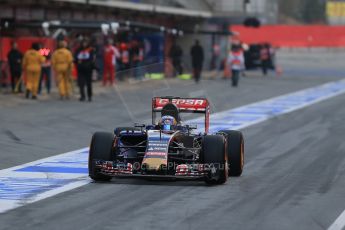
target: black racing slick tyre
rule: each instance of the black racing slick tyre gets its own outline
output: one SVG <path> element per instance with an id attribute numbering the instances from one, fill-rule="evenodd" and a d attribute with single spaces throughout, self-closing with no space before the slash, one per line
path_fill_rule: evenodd
<path id="1" fill-rule="evenodd" d="M 225 141 L 223 135 L 211 135 L 209 136 L 205 136 L 203 140 L 202 153 L 203 160 L 207 173 L 205 176 L 205 182 L 211 185 L 222 184 L 226 182 L 228 177 L 227 162 L 227 157 L 225 151 Z"/>
<path id="2" fill-rule="evenodd" d="M 98 160 L 109 161 L 113 160 L 112 150 L 113 150 L 114 135 L 112 133 L 102 132 L 96 132 L 92 137 L 89 153 L 89 159 L 88 163 L 89 173 L 90 178 L 96 181 L 107 181 L 111 180 L 111 176 L 104 175 L 97 171 L 96 167 L 95 166 L 95 160 Z"/>
<path id="3" fill-rule="evenodd" d="M 241 176 L 244 166 L 244 140 L 242 132 L 234 130 L 223 130 L 218 132 L 225 134 L 226 139 L 227 143 L 227 150 L 229 166 L 229 176 L 233 176 L 236 177 Z"/>
<path id="4" fill-rule="evenodd" d="M 126 131 L 131 132 L 138 131 L 142 130 L 140 128 L 132 127 L 118 127 L 114 130 L 114 134 L 117 136 L 119 136 L 121 132 Z"/>

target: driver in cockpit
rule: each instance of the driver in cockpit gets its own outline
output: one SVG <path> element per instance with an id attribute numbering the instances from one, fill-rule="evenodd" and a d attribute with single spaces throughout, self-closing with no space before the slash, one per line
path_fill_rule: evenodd
<path id="1" fill-rule="evenodd" d="M 170 131 L 176 129 L 177 122 L 175 118 L 174 117 L 169 115 L 164 115 L 166 116 L 162 116 L 160 123 L 161 129 L 164 131 Z"/>

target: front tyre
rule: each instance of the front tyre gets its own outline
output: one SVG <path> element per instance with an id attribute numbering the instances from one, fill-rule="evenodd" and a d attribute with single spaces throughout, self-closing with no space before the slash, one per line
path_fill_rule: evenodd
<path id="1" fill-rule="evenodd" d="M 227 162 L 227 157 L 225 151 L 225 141 L 223 135 L 212 135 L 208 136 L 205 136 L 203 142 L 202 150 L 203 156 L 203 161 L 206 168 L 208 172 L 205 178 L 205 182 L 212 185 L 217 184 L 222 184 L 226 182 L 228 177 Z"/>
<path id="2" fill-rule="evenodd" d="M 91 178 L 96 181 L 107 181 L 111 180 L 111 176 L 104 175 L 99 172 L 98 171 L 95 166 L 95 160 L 110 161 L 114 160 L 113 159 L 112 151 L 113 149 L 114 136 L 112 133 L 102 132 L 96 132 L 92 137 L 89 153 L 89 159 L 88 164 L 89 174 L 90 178 Z"/>

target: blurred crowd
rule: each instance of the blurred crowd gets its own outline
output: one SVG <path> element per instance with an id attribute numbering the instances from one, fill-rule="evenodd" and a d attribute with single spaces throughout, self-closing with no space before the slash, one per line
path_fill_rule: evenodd
<path id="1" fill-rule="evenodd" d="M 117 72 L 138 69 L 144 61 L 144 47 L 140 41 L 135 40 L 114 44 L 113 39 L 108 39 L 102 47 L 97 47 L 92 44 L 89 39 L 82 39 L 74 48 L 64 40 L 57 41 L 57 48 L 54 50 L 42 47 L 40 43 L 32 43 L 31 48 L 23 53 L 19 50 L 16 42 L 13 42 L 10 50 L 7 55 L 7 65 L 2 65 L 2 87 L 6 87 L 10 83 L 12 93 L 24 93 L 25 98 L 37 99 L 38 95 L 41 94 L 44 88 L 49 95 L 54 82 L 58 89 L 61 100 L 70 99 L 71 95 L 74 91 L 74 82 L 76 82 L 79 89 L 80 101 L 92 101 L 92 83 L 96 80 L 101 80 L 103 86 L 111 86 L 115 84 L 117 80 L 124 80 L 124 76 L 130 76 L 123 74 L 117 79 Z M 143 77 L 141 71 L 132 71 L 131 74 L 134 78 L 139 80 Z"/>
<path id="2" fill-rule="evenodd" d="M 69 43 L 65 40 L 59 40 L 55 50 L 44 47 L 39 43 L 33 42 L 30 48 L 23 53 L 19 50 L 16 42 L 12 42 L 12 47 L 7 56 L 7 65 L 3 65 L 0 70 L 7 73 L 1 75 L 2 87 L 11 87 L 12 93 L 22 93 L 26 99 L 36 99 L 45 89 L 47 94 L 51 93 L 52 86 L 56 85 L 61 100 L 68 100 L 75 91 L 74 86 L 78 87 L 80 101 L 92 101 L 94 81 L 101 81 L 103 86 L 111 86 L 130 77 L 139 80 L 146 74 L 140 69 L 144 66 L 145 50 L 143 42 L 134 39 L 127 42 L 115 42 L 110 38 L 105 39 L 102 43 L 97 45 L 89 39 L 83 38 Z M 274 59 L 275 51 L 268 43 L 247 46 L 238 40 L 233 42 L 220 67 L 223 71 L 223 79 L 231 79 L 232 87 L 237 87 L 241 76 L 245 76 L 244 70 L 261 68 L 263 75 L 267 75 L 269 69 L 275 69 Z M 197 84 L 201 79 L 205 56 L 203 48 L 199 40 L 196 40 L 190 49 L 192 79 L 193 78 Z M 167 55 L 172 67 L 172 76 L 183 76 L 183 50 L 174 39 Z M 214 46 L 211 64 L 217 70 L 216 60 L 219 60 L 220 47 Z M 160 69 L 164 73 L 166 69 Z"/>

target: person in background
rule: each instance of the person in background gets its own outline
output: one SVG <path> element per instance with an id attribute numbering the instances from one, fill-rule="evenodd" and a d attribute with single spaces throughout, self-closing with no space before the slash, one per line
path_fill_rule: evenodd
<path id="1" fill-rule="evenodd" d="M 140 64 L 142 64 L 144 60 L 145 52 L 145 48 L 143 42 L 139 42 L 139 57 L 138 57 Z"/>
<path id="2" fill-rule="evenodd" d="M 210 69 L 213 70 L 217 69 L 218 63 L 219 58 L 221 53 L 220 46 L 219 44 L 214 44 L 212 48 L 212 56 L 211 60 Z"/>
<path id="3" fill-rule="evenodd" d="M 22 71 L 22 62 L 23 54 L 18 50 L 17 43 L 15 42 L 12 43 L 12 48 L 9 52 L 7 56 L 10 69 L 11 77 L 11 85 L 13 94 L 15 92 L 15 88 L 17 84 L 20 79 Z M 19 92 L 22 92 L 21 82 L 19 85 Z"/>
<path id="4" fill-rule="evenodd" d="M 115 80 L 116 68 L 116 58 L 117 60 L 120 56 L 120 54 L 117 48 L 113 45 L 113 42 L 110 38 L 107 42 L 107 44 L 104 48 L 104 56 L 103 75 L 103 86 L 107 86 L 106 85 L 108 81 L 110 85 L 114 85 L 113 84 Z"/>
<path id="5" fill-rule="evenodd" d="M 143 68 L 140 66 L 144 65 L 145 52 L 145 48 L 143 42 L 140 41 L 138 44 L 139 49 L 138 58 L 138 67 L 140 68 L 137 68 L 137 73 L 139 77 L 139 79 L 143 79 L 145 74 L 143 71 Z"/>
<path id="6" fill-rule="evenodd" d="M 32 48 L 25 52 L 22 67 L 27 79 L 26 84 L 26 89 L 25 98 L 29 98 L 30 94 L 32 95 L 32 99 L 37 99 L 37 95 L 42 66 L 40 66 L 44 63 L 45 59 L 38 51 L 40 48 L 38 43 L 32 43 Z"/>
<path id="7" fill-rule="evenodd" d="M 199 43 L 199 40 L 196 40 L 194 45 L 192 46 L 191 51 L 192 62 L 193 72 L 194 78 L 197 84 L 200 81 L 202 68 L 204 59 L 204 52 L 202 47 Z"/>
<path id="8" fill-rule="evenodd" d="M 127 44 L 123 42 L 120 46 L 121 50 L 121 59 L 120 57 L 121 62 L 122 70 L 126 70 L 130 68 L 130 57 L 129 48 Z"/>
<path id="9" fill-rule="evenodd" d="M 120 48 L 120 57 L 118 60 L 119 67 L 120 71 L 117 76 L 117 77 L 119 81 L 123 81 L 129 77 L 130 75 L 128 69 L 130 69 L 130 51 L 129 53 L 130 48 L 127 43 L 123 42 L 121 42 L 118 47 Z"/>
<path id="10" fill-rule="evenodd" d="M 131 60 L 133 71 L 133 75 L 136 80 L 140 80 L 141 76 L 140 75 L 140 49 L 139 42 L 135 40 L 133 40 L 131 44 Z"/>
<path id="11" fill-rule="evenodd" d="M 276 49 L 269 44 L 267 42 L 267 44 L 269 48 L 270 55 L 269 66 L 271 69 L 276 71 L 276 73 L 280 71 L 276 69 L 276 62 L 275 64 L 276 57 Z"/>
<path id="12" fill-rule="evenodd" d="M 42 67 L 40 79 L 39 84 L 38 93 L 41 94 L 42 86 L 42 82 L 44 78 L 47 94 L 50 94 L 51 84 L 51 53 L 50 49 L 44 48 L 39 50 L 40 54 L 45 57 L 45 61 L 42 65 Z"/>
<path id="13" fill-rule="evenodd" d="M 118 71 L 116 72 L 121 71 L 121 43 L 117 41 L 114 45 L 118 51 L 119 56 L 116 58 L 115 63 L 116 69 L 114 70 Z"/>
<path id="14" fill-rule="evenodd" d="M 183 54 L 182 48 L 174 41 L 170 49 L 169 53 L 169 57 L 171 58 L 174 69 L 174 76 L 175 78 L 178 74 L 179 75 L 183 74 L 183 68 L 181 64 L 181 62 Z"/>
<path id="15" fill-rule="evenodd" d="M 232 85 L 233 87 L 237 87 L 240 75 L 240 73 L 244 68 L 244 58 L 243 51 L 240 45 L 233 45 L 229 54 L 227 62 L 228 62 L 229 69 L 231 69 L 231 73 Z"/>
<path id="16" fill-rule="evenodd" d="M 72 81 L 71 74 L 73 66 L 73 57 L 72 52 L 67 49 L 67 45 L 66 41 L 59 41 L 58 45 L 58 49 L 53 53 L 52 58 L 52 66 L 58 83 L 58 87 L 61 100 L 65 99 L 69 99 L 71 87 L 73 86 L 71 85 Z"/>
<path id="17" fill-rule="evenodd" d="M 88 101 L 91 102 L 92 100 L 92 72 L 95 66 L 95 52 L 93 48 L 90 44 L 88 40 L 84 39 L 86 40 L 83 40 L 80 47 L 77 51 L 75 55 L 75 60 L 77 67 L 78 77 L 78 81 L 80 92 L 80 101 L 85 101 L 86 97 L 85 96 L 85 86 L 87 90 Z"/>
<path id="18" fill-rule="evenodd" d="M 263 75 L 267 76 L 267 72 L 270 66 L 270 63 L 271 57 L 269 44 L 265 43 L 264 43 L 260 51 L 260 56 L 261 64 Z"/>

